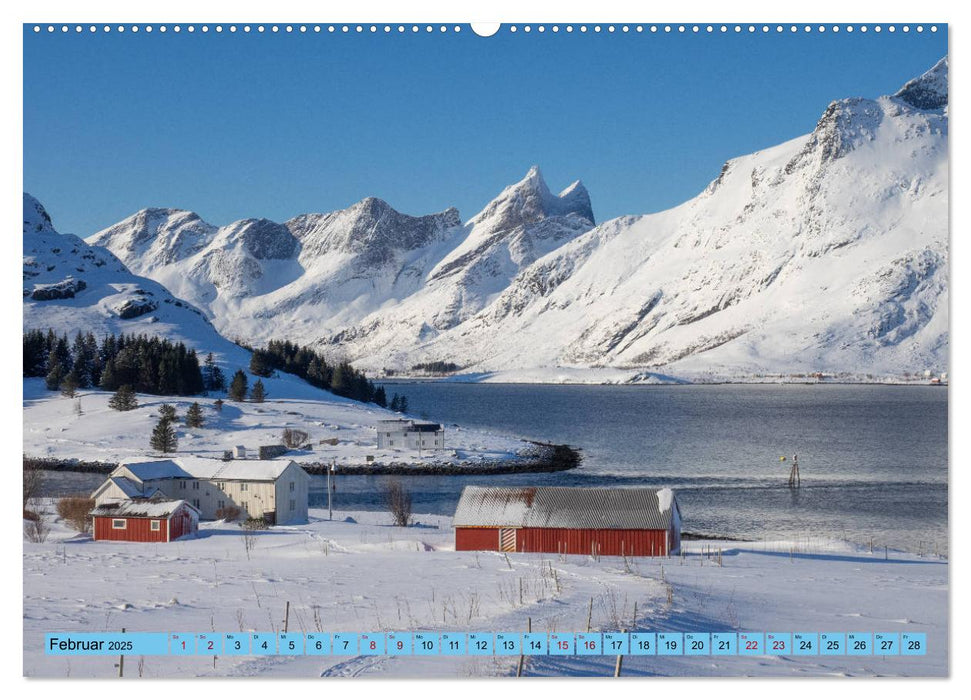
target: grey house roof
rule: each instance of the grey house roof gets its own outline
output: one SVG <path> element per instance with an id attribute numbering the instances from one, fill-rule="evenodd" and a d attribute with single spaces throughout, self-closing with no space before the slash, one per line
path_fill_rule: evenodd
<path id="1" fill-rule="evenodd" d="M 639 488 L 585 488 L 549 487 L 507 488 L 468 486 L 463 490 L 453 521 L 454 527 L 513 527 L 607 529 L 669 529 L 676 510 L 680 521 L 680 512 L 671 489 Z"/>
<path id="2" fill-rule="evenodd" d="M 111 517 L 162 518 L 167 518 L 182 506 L 189 508 L 198 515 L 199 511 L 190 504 L 183 500 L 165 501 L 137 499 L 102 504 L 90 512 L 92 516 Z"/>

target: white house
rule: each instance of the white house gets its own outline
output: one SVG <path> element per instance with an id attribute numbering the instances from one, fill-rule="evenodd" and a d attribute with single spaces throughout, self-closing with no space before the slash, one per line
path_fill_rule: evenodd
<path id="1" fill-rule="evenodd" d="M 376 427 L 377 433 L 377 445 L 379 449 L 410 449 L 414 450 L 429 449 L 433 450 L 445 448 L 445 431 L 441 424 L 401 419 L 379 420 Z"/>
<path id="2" fill-rule="evenodd" d="M 243 517 L 264 518 L 277 525 L 307 523 L 310 476 L 298 465 L 291 460 L 263 460 L 227 461 L 196 458 L 179 459 L 124 463 L 118 466 L 92 495 L 97 505 L 135 498 L 146 498 L 157 492 L 172 500 L 184 500 L 199 511 L 203 519 L 216 519 L 218 510 L 233 507 L 239 508 Z"/>

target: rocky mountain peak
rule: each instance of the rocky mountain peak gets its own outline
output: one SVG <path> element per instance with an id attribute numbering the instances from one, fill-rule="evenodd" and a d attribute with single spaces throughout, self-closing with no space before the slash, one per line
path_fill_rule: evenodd
<path id="1" fill-rule="evenodd" d="M 51 218 L 44 207 L 38 200 L 24 191 L 23 196 L 23 234 L 44 233 L 56 233 L 53 228 Z"/>
<path id="2" fill-rule="evenodd" d="M 944 57 L 933 67 L 920 76 L 909 81 L 893 96 L 900 99 L 918 109 L 927 110 L 939 109 L 948 105 L 948 58 Z"/>
<path id="3" fill-rule="evenodd" d="M 535 223 L 552 216 L 568 217 L 573 216 L 582 218 L 593 224 L 593 215 L 589 195 L 580 181 L 576 181 L 559 195 L 554 195 L 549 189 L 538 166 L 534 164 L 522 179 L 516 183 L 507 187 L 478 215 L 472 220 L 472 224 L 488 223 L 490 231 L 502 231 Z"/>

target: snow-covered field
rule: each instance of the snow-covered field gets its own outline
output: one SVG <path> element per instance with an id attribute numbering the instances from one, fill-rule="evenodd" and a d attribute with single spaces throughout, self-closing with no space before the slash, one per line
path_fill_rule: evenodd
<path id="1" fill-rule="evenodd" d="M 429 465 L 444 462 L 470 462 L 513 458 L 529 444 L 516 438 L 446 424 L 446 449 L 435 452 L 426 450 L 420 456 L 415 450 L 377 449 L 375 421 L 397 416 L 372 404 L 361 404 L 318 390 L 295 378 L 266 380 L 269 398 L 263 403 L 225 401 L 221 411 L 214 409 L 215 398 L 138 395 L 139 407 L 131 412 L 119 412 L 107 407 L 111 393 L 94 390 L 82 390 L 74 400 L 47 390 L 42 379 L 24 379 L 23 451 L 30 456 L 118 462 L 150 456 L 149 437 L 163 403 L 174 405 L 180 418 L 195 400 L 203 407 L 205 422 L 201 428 L 189 429 L 180 421 L 177 426 L 178 450 L 174 457 L 189 455 L 217 458 L 238 444 L 254 450 L 261 445 L 280 444 L 282 431 L 287 427 L 307 431 L 313 450 L 295 450 L 286 455 L 299 463 L 337 461 L 339 465 L 365 465 L 367 455 L 379 463 L 404 462 Z M 76 413 L 76 401 L 81 401 L 81 416 Z M 337 438 L 338 445 L 319 444 Z M 298 398 L 277 398 L 283 394 Z"/>
<path id="2" fill-rule="evenodd" d="M 942 676 L 947 674 L 948 562 L 895 552 L 870 552 L 836 541 L 766 542 L 687 542 L 685 556 L 651 560 L 541 554 L 455 552 L 450 517 L 419 514 L 410 528 L 392 527 L 387 513 L 336 512 L 332 523 L 322 511 L 311 511 L 311 523 L 259 532 L 249 553 L 239 527 L 221 522 L 203 523 L 198 536 L 168 544 L 97 543 L 56 521 L 46 543 L 24 543 L 24 674 L 47 677 L 109 677 L 117 675 L 114 657 L 48 657 L 42 653 L 44 633 L 57 631 L 282 632 L 286 603 L 290 603 L 289 631 L 522 631 L 531 617 L 533 631 L 585 631 L 592 598 L 592 628 L 603 632 L 625 628 L 646 631 L 759 631 L 926 632 L 929 652 L 926 657 L 625 657 L 623 675 L 728 676 Z M 296 677 L 338 676 L 455 677 L 507 676 L 515 673 L 516 657 L 225 657 L 172 657 L 127 658 L 125 676 L 164 677 L 227 676 Z M 547 657 L 528 658 L 526 676 L 610 676 L 614 657 Z M 703 550 L 722 551 L 722 567 Z"/>

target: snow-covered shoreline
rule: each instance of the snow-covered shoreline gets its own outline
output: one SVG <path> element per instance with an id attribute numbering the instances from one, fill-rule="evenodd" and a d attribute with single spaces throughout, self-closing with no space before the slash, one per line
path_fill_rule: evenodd
<path id="1" fill-rule="evenodd" d="M 198 536 L 169 544 L 97 543 L 56 521 L 47 543 L 24 542 L 24 674 L 43 677 L 108 677 L 117 675 L 113 657 L 45 657 L 41 643 L 46 632 L 129 630 L 195 632 L 282 631 L 285 606 L 290 603 L 289 631 L 524 631 L 528 616 L 535 631 L 583 631 L 592 608 L 592 630 L 691 631 L 744 631 L 925 632 L 928 638 L 927 656 L 625 657 L 623 675 L 812 677 L 817 676 L 945 676 L 948 672 L 948 562 L 942 559 L 889 551 L 870 552 L 844 542 L 813 538 L 773 542 L 687 541 L 684 557 L 627 559 L 570 555 L 454 551 L 454 536 L 448 516 L 417 515 L 411 528 L 393 527 L 387 512 L 336 512 L 331 522 L 324 511 L 312 510 L 310 524 L 257 532 L 255 546 L 247 550 L 238 526 L 221 522 L 203 523 Z M 165 677 L 226 676 L 293 677 L 343 676 L 440 677 L 510 676 L 515 673 L 516 657 L 295 657 L 147 657 L 126 662 L 126 676 Z M 528 658 L 526 676 L 611 676 L 614 657 L 546 657 Z"/>
<path id="2" fill-rule="evenodd" d="M 848 373 L 835 375 L 827 373 L 820 377 L 807 373 L 720 374 L 716 372 L 682 373 L 659 372 L 648 369 L 564 367 L 487 371 L 433 376 L 426 374 L 409 375 L 404 373 L 380 379 L 378 383 L 390 385 L 412 383 L 508 384 L 630 386 L 662 385 L 666 386 L 731 385 L 811 385 L 816 386 L 835 385 L 914 386 L 948 386 L 947 380 L 933 382 L 934 377 L 889 375 L 877 377 L 872 375 Z"/>
<path id="3" fill-rule="evenodd" d="M 279 444 L 285 427 L 307 431 L 310 449 L 292 450 L 285 455 L 299 464 L 336 463 L 341 470 L 367 469 L 370 464 L 410 463 L 418 470 L 450 465 L 480 465 L 522 462 L 532 454 L 536 445 L 522 439 L 452 424 L 445 425 L 445 449 L 421 451 L 376 447 L 376 422 L 397 415 L 373 405 L 353 402 L 303 384 L 303 394 L 292 393 L 286 398 L 277 398 L 300 380 L 275 380 L 280 394 L 274 393 L 263 403 L 225 401 L 217 411 L 217 397 L 175 397 L 139 395 L 139 408 L 121 413 L 108 407 L 110 392 L 82 389 L 74 399 L 46 390 L 42 379 L 23 380 L 23 453 L 32 457 L 114 463 L 151 457 L 148 439 L 162 403 L 172 405 L 181 417 L 192 403 L 199 403 L 203 410 L 204 425 L 194 429 L 177 422 L 178 450 L 165 456 L 190 455 L 217 459 L 238 444 L 254 450 L 261 445 Z"/>

